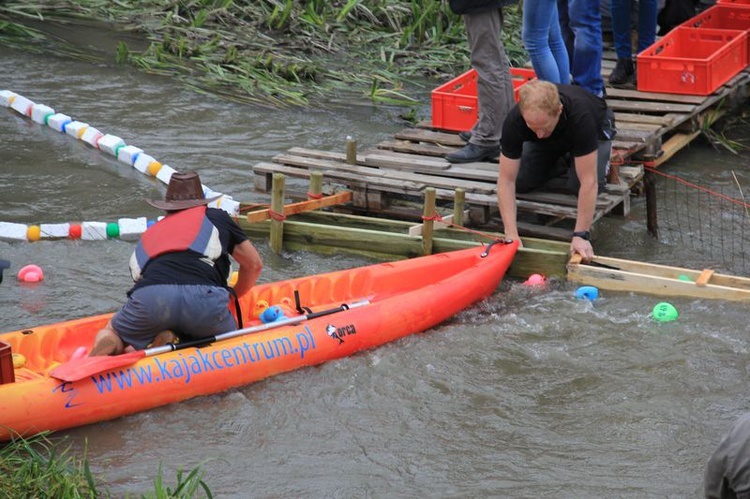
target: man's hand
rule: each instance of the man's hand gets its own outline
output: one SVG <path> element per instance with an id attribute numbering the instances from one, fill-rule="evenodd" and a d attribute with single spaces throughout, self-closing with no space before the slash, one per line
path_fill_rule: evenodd
<path id="1" fill-rule="evenodd" d="M 589 261 L 595 257 L 594 251 L 590 241 L 587 240 L 580 237 L 573 237 L 571 241 L 570 248 L 570 255 L 580 254 L 584 261 Z"/>

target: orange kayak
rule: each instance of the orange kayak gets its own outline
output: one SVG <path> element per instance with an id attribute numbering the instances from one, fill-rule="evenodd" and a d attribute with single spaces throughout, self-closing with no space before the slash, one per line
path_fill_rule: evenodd
<path id="1" fill-rule="evenodd" d="M 92 347 L 94 336 L 112 315 L 108 314 L 0 334 L 0 441 L 41 432 L 60 430 L 120 417 L 163 405 L 248 384 L 276 374 L 344 357 L 432 327 L 494 292 L 515 256 L 517 243 L 511 242 L 368 266 L 259 285 L 240 300 L 243 316 L 249 324 L 246 329 L 217 336 L 212 343 L 193 346 L 189 342 L 172 351 L 168 346 L 112 357 L 80 357 L 73 354 Z M 283 315 L 275 321 L 262 323 L 259 319 L 266 305 L 278 305 Z M 12 351 L 15 368 L 10 361 Z"/>

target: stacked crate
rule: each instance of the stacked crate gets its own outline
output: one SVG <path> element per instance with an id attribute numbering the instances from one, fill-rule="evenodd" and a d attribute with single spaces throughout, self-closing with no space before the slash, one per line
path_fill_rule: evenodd
<path id="1" fill-rule="evenodd" d="M 709 95 L 749 65 L 750 47 L 750 0 L 718 0 L 717 4 L 681 24 L 637 56 L 637 87 L 639 91 L 700 95 Z"/>

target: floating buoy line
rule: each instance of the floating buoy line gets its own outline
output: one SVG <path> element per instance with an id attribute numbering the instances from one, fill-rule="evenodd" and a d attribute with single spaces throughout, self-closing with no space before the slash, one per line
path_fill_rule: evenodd
<path id="1" fill-rule="evenodd" d="M 0 106 L 9 108 L 34 122 L 75 138 L 104 153 L 112 156 L 142 173 L 156 178 L 166 185 L 177 170 L 160 162 L 140 148 L 126 143 L 123 139 L 115 135 L 103 133 L 95 127 L 59 112 L 44 104 L 36 103 L 21 95 L 8 90 L 0 90 Z M 93 241 L 110 239 L 137 240 L 140 236 L 153 222 L 144 217 L 139 218 L 121 218 L 114 222 L 100 222 L 92 221 L 61 223 L 44 223 L 33 225 L 0 221 L 0 240 L 12 242 L 32 242 L 44 239 L 76 239 Z M 223 209 L 235 218 L 239 215 L 240 204 L 229 195 L 216 192 L 203 185 L 205 198 L 220 196 L 207 206 Z"/>

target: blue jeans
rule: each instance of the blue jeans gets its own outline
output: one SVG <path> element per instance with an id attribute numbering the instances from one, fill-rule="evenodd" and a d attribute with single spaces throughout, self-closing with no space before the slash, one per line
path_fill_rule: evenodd
<path id="1" fill-rule="evenodd" d="M 558 0 L 558 11 L 562 33 L 569 55 L 573 84 L 579 85 L 600 97 L 603 97 L 604 83 L 601 75 L 602 43 L 600 0 Z"/>
<path id="2" fill-rule="evenodd" d="M 525 0 L 523 6 L 523 27 L 522 31 L 523 41 L 537 76 L 540 80 L 544 80 L 559 84 L 570 84 L 570 67 L 568 53 L 561 32 L 556 0 Z"/>
<path id="3" fill-rule="evenodd" d="M 611 0 L 611 11 L 613 35 L 616 53 L 618 58 L 632 58 L 631 23 L 631 14 L 632 0 Z M 638 0 L 638 37 L 637 54 L 651 46 L 655 41 L 658 9 L 658 0 Z"/>

